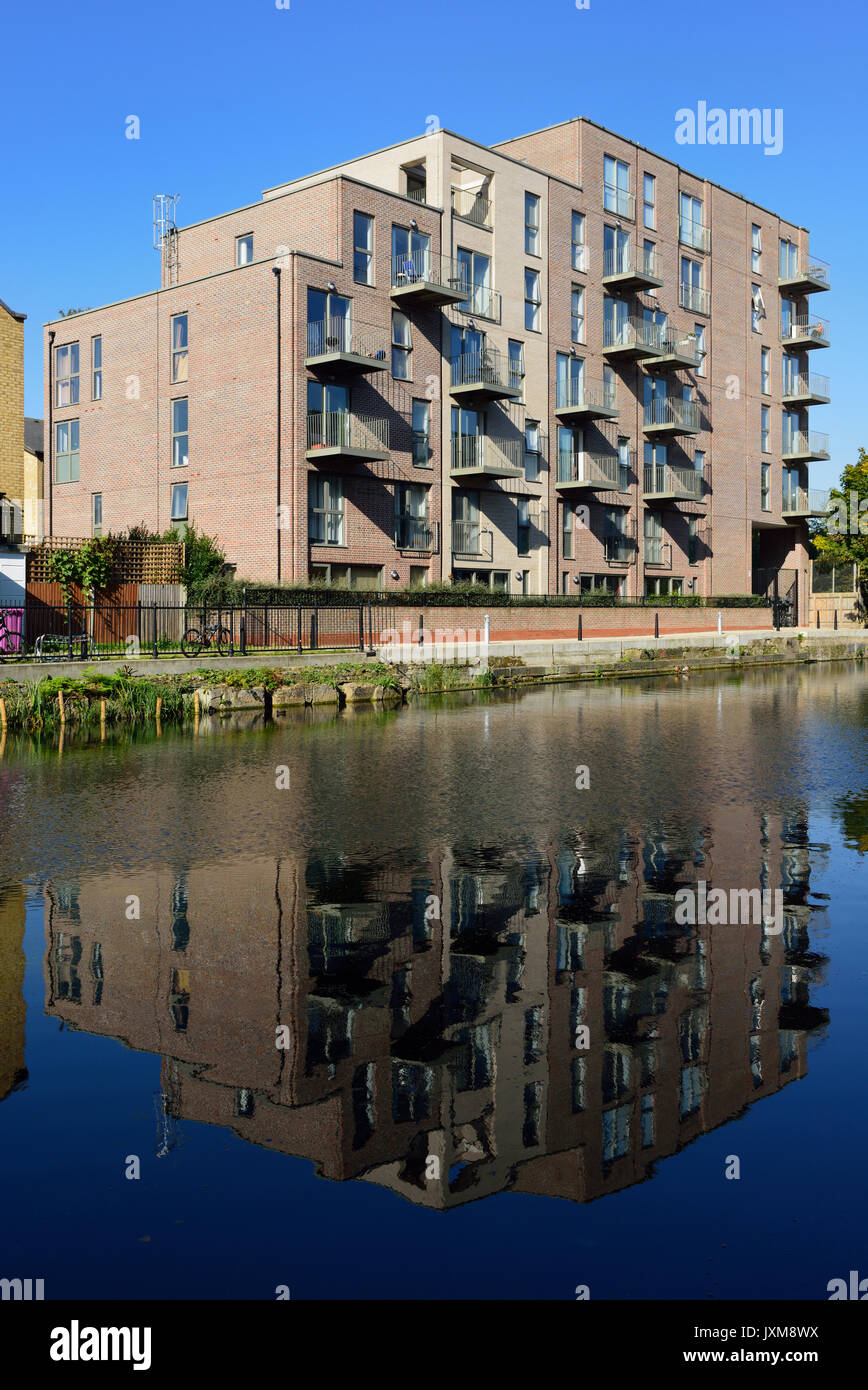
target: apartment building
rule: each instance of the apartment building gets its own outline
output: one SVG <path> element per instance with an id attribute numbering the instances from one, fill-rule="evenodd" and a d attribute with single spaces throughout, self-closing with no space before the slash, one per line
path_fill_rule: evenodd
<path id="1" fill-rule="evenodd" d="M 143 521 L 155 529 L 192 524 L 219 537 L 241 576 L 273 583 L 315 578 L 364 590 L 473 578 L 510 593 L 726 594 L 764 590 L 780 572 L 798 575 L 798 606 L 807 598 L 807 519 L 824 513 L 827 497 L 810 486 L 809 464 L 829 458 L 828 439 L 810 428 L 809 409 L 829 401 L 828 380 L 810 371 L 813 351 L 829 343 L 828 321 L 811 313 L 812 296 L 829 288 L 829 268 L 809 254 L 808 231 L 582 118 L 490 147 L 441 129 L 264 192 L 260 202 L 185 228 L 166 223 L 159 290 L 47 325 L 48 530 L 75 536 Z"/>

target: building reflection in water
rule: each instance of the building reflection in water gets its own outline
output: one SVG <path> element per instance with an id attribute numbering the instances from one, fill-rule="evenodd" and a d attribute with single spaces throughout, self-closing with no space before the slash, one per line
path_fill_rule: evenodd
<path id="1" fill-rule="evenodd" d="M 807 1042 L 828 1020 L 810 998 L 826 963 L 810 939 L 821 923 L 809 902 L 811 849 L 803 810 L 781 817 L 723 808 L 709 825 L 628 826 L 614 836 L 578 830 L 545 850 L 517 844 L 502 850 L 461 844 L 427 855 L 408 853 L 359 864 L 329 854 L 212 865 L 54 884 L 47 895 L 47 1010 L 68 1024 L 163 1056 L 156 1152 L 170 1152 L 186 1119 L 227 1126 L 248 1141 L 312 1160 L 323 1177 L 374 1182 L 423 1205 L 444 1209 L 508 1189 L 586 1201 L 652 1177 L 654 1164 L 805 1073 Z M 770 934 L 760 925 L 678 926 L 674 895 L 700 879 L 713 886 L 782 889 L 784 931 Z M 3 1077 L 19 1075 L 24 1062 L 4 1033 Z M 141 920 L 126 921 L 124 905 L 130 892 L 141 898 Z M 289 1047 L 275 1046 L 279 1027 L 288 1029 Z"/>

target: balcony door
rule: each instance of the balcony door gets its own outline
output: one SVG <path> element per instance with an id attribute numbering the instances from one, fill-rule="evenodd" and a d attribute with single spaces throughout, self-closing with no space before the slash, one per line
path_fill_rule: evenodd
<path id="1" fill-rule="evenodd" d="M 476 555 L 480 554 L 479 505 L 479 491 L 457 488 L 452 491 L 452 511 L 453 551 L 460 554 Z"/>
<path id="2" fill-rule="evenodd" d="M 624 273 L 630 269 L 630 259 L 629 252 L 630 238 L 629 233 L 621 229 L 604 224 L 604 275 L 611 275 Z"/>
<path id="3" fill-rule="evenodd" d="M 558 482 L 581 481 L 584 458 L 584 429 L 559 426 L 558 431 Z"/>
<path id="4" fill-rule="evenodd" d="M 472 467 L 482 463 L 482 438 L 484 426 L 484 419 L 478 411 L 453 406 L 451 412 L 452 456 L 453 467 Z"/>
<path id="5" fill-rule="evenodd" d="M 465 312 L 479 314 L 485 317 L 491 317 L 491 259 L 488 255 L 458 247 L 457 255 L 458 270 L 461 286 L 467 294 L 467 299 L 458 307 Z"/>
<path id="6" fill-rule="evenodd" d="M 352 327 L 352 301 L 347 297 L 332 293 L 309 288 L 307 298 L 308 324 L 308 354 L 312 356 L 335 351 L 349 351 L 351 347 Z"/>
<path id="7" fill-rule="evenodd" d="M 393 283 L 397 285 L 413 283 L 430 278 L 430 235 L 398 226 L 392 226 L 392 259 Z"/>
<path id="8" fill-rule="evenodd" d="M 349 392 L 347 387 L 338 385 L 324 385 L 315 381 L 309 381 L 307 399 L 307 448 L 334 447 L 349 443 Z"/>
<path id="9" fill-rule="evenodd" d="M 798 467 L 783 467 L 783 511 L 790 511 L 795 510 L 798 502 L 800 487 L 800 471 Z"/>
<path id="10" fill-rule="evenodd" d="M 608 296 L 604 297 L 604 344 L 608 346 L 625 345 L 629 343 L 629 302 L 624 299 L 617 299 Z"/>
<path id="11" fill-rule="evenodd" d="M 556 401 L 559 408 L 580 405 L 584 398 L 584 372 L 585 364 L 583 359 L 570 356 L 559 352 L 556 356 Z"/>

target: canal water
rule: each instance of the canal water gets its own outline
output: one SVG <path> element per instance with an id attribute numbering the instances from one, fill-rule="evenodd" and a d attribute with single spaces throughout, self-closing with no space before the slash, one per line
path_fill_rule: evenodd
<path id="1" fill-rule="evenodd" d="M 446 696 L 388 712 L 303 713 L 269 726 L 203 722 L 199 730 L 86 743 L 6 741 L 0 763 L 0 1277 L 44 1278 L 46 1298 L 377 1298 L 618 1298 L 827 1298 L 827 1283 L 865 1265 L 865 1031 L 868 820 L 868 681 L 859 668 L 841 664 L 744 675 Z"/>

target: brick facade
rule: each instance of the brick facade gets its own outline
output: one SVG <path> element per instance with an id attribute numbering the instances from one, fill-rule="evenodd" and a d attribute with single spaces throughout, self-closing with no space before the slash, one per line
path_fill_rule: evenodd
<path id="1" fill-rule="evenodd" d="M 570 592 L 604 579 L 629 594 L 675 590 L 707 594 L 751 591 L 755 569 L 796 571 L 804 606 L 807 586 L 805 508 L 783 512 L 782 361 L 788 355 L 807 376 L 811 354 L 785 353 L 781 340 L 778 241 L 791 241 L 800 262 L 807 260 L 807 232 L 584 119 L 487 148 L 442 130 L 265 193 L 259 203 L 178 231 L 163 259 L 162 287 L 149 294 L 46 326 L 55 343 L 80 342 L 79 405 L 54 407 L 54 421 L 80 420 L 79 479 L 53 485 L 47 509 L 55 534 L 89 534 L 93 493 L 101 493 L 104 529 L 140 522 L 166 529 L 174 482 L 187 481 L 189 520 L 219 538 L 242 578 L 284 582 L 318 576 L 387 588 L 451 576 L 478 576 L 516 592 Z M 428 235 L 431 262 L 456 284 L 456 258 L 473 256 L 481 290 L 470 302 L 409 303 L 393 291 L 392 226 Z M 363 359 L 382 353 L 385 372 L 357 359 L 308 363 L 308 289 L 351 299 L 352 332 L 364 340 Z M 635 318 L 667 315 L 662 337 L 704 333 L 705 355 L 694 368 L 670 357 L 613 352 L 604 340 L 607 300 L 625 305 L 608 312 Z M 511 343 L 523 361 L 521 400 L 499 391 L 455 392 L 450 364 L 456 328 L 486 365 L 492 348 L 507 362 Z M 388 433 L 381 457 L 307 446 L 308 382 L 348 414 L 347 433 L 365 437 L 365 421 Z M 614 386 L 615 418 L 564 416 L 557 394 L 558 362 L 582 359 L 587 390 Z M 321 475 L 341 483 L 343 520 L 339 545 L 311 541 L 308 514 L 310 479 Z M 605 278 L 607 238 L 629 239 L 629 268 L 635 269 L 645 242 L 652 243 L 656 288 Z M 402 483 L 425 488 L 427 520 L 414 548 L 398 545 L 395 493 Z M 374 218 L 372 284 L 354 278 L 354 212 Z M 498 466 L 455 473 L 452 454 L 453 412 L 460 407 L 459 429 Z M 409 381 L 390 373 L 394 309 L 407 314 L 412 342 Z M 171 384 L 171 319 L 182 312 L 189 317 L 189 377 Z M 189 401 L 189 465 L 172 467 L 171 414 L 175 396 Z M 696 249 L 679 238 L 681 195 L 697 198 L 697 226 L 710 229 L 710 245 Z M 412 446 L 413 401 L 430 403 L 426 464 Z M 626 171 L 615 209 L 604 188 L 605 158 L 618 160 Z M 526 323 L 525 284 L 528 270 L 539 276 L 538 323 Z M 527 422 L 538 422 L 541 447 L 539 474 L 526 466 Z M 540 199 L 537 246 L 525 241 L 525 196 Z M 91 343 L 102 338 L 102 398 L 92 401 Z M 644 225 L 644 175 L 655 177 L 653 226 Z M 406 170 L 425 167 L 425 198 L 411 197 Z M 682 258 L 697 263 L 698 288 L 684 295 Z M 584 252 L 572 249 L 573 214 L 584 215 Z M 253 238 L 252 262 L 236 266 L 237 238 Z M 646 451 L 652 444 L 669 467 L 645 474 Z M 760 285 L 766 311 L 752 328 L 753 285 Z M 763 237 L 760 269 L 751 265 L 752 227 Z M 800 460 L 789 485 L 807 489 L 808 464 Z M 666 441 L 647 430 L 658 416 L 673 425 Z M 808 295 L 792 291 L 794 314 L 811 314 Z M 604 478 L 587 478 L 587 457 L 603 460 Z M 768 452 L 762 452 L 761 407 L 769 410 Z M 572 289 L 583 292 L 583 325 L 573 312 Z M 762 464 L 769 464 L 769 498 L 761 497 Z M 704 455 L 704 484 L 696 481 L 697 452 Z M 647 478 L 668 481 L 650 499 Z M 578 477 L 558 477 L 573 457 Z M 762 379 L 762 348 L 768 348 L 767 381 Z M 452 515 L 472 520 L 453 529 Z M 796 421 L 807 432 L 806 407 Z"/>

